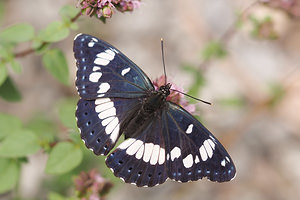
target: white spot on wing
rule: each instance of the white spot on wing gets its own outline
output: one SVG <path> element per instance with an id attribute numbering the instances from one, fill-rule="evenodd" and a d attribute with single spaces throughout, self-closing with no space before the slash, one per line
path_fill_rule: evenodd
<path id="1" fill-rule="evenodd" d="M 129 146 L 134 142 L 137 140 L 133 138 L 130 138 L 121 143 L 118 147 L 120 149 L 125 149 Z"/>
<path id="2" fill-rule="evenodd" d="M 116 117 L 112 116 L 114 117 L 111 117 L 104 119 L 101 123 L 102 126 L 107 126 L 107 124 L 108 124 Z"/>
<path id="3" fill-rule="evenodd" d="M 190 124 L 187 129 L 186 132 L 188 134 L 192 133 L 193 128 L 193 124 Z"/>
<path id="4" fill-rule="evenodd" d="M 151 158 L 150 160 L 150 164 L 153 165 L 154 165 L 158 162 L 159 156 L 160 146 L 158 145 L 154 145 Z"/>
<path id="5" fill-rule="evenodd" d="M 105 82 L 106 83 L 101 83 L 99 86 L 98 94 L 99 93 L 106 93 L 110 88 L 110 87 L 109 83 Z"/>
<path id="6" fill-rule="evenodd" d="M 115 143 L 117 139 L 119 134 L 119 130 L 120 128 L 119 124 L 118 124 L 113 131 L 110 136 L 110 138 L 113 142 L 114 143 Z"/>
<path id="7" fill-rule="evenodd" d="M 228 162 L 230 162 L 229 156 L 228 158 L 227 156 L 225 157 Z"/>
<path id="8" fill-rule="evenodd" d="M 88 47 L 93 47 L 95 43 L 94 41 L 91 41 L 88 43 Z"/>
<path id="9" fill-rule="evenodd" d="M 95 71 L 101 70 L 101 67 L 97 66 L 94 66 L 92 70 Z"/>
<path id="10" fill-rule="evenodd" d="M 102 75 L 102 73 L 100 72 L 94 72 L 90 74 L 89 79 L 90 81 L 96 83 L 94 82 L 98 82 Z"/>
<path id="11" fill-rule="evenodd" d="M 114 54 L 119 52 L 115 49 L 114 49 L 110 48 L 112 49 L 107 49 L 105 52 L 113 56 L 114 56 L 116 55 Z"/>
<path id="12" fill-rule="evenodd" d="M 107 102 L 96 106 L 95 109 L 96 112 L 99 113 L 110 108 L 114 107 L 114 103 L 111 101 L 109 102 Z"/>
<path id="13" fill-rule="evenodd" d="M 183 159 L 183 164 L 185 168 L 190 168 L 193 164 L 193 158 L 192 154 L 190 154 Z"/>
<path id="14" fill-rule="evenodd" d="M 134 155 L 139 149 L 143 144 L 144 143 L 140 140 L 136 140 L 133 144 L 131 144 L 126 151 L 127 154 L 130 155 Z"/>
<path id="15" fill-rule="evenodd" d="M 200 161 L 198 156 L 196 154 L 195 163 L 196 164 L 200 162 Z"/>
<path id="16" fill-rule="evenodd" d="M 149 162 L 152 152 L 154 145 L 153 143 L 145 143 L 145 149 L 143 159 L 145 162 Z"/>
<path id="17" fill-rule="evenodd" d="M 225 159 L 224 158 L 221 162 L 221 164 L 224 168 L 226 164 L 226 163 Z"/>
<path id="18" fill-rule="evenodd" d="M 199 149 L 199 150 L 201 157 L 202 160 L 205 161 L 207 160 L 208 156 L 204 146 L 202 145 Z"/>
<path id="19" fill-rule="evenodd" d="M 81 35 L 82 35 L 82 33 L 80 33 L 76 35 L 74 39 L 75 41 L 77 38 L 78 37 Z"/>
<path id="20" fill-rule="evenodd" d="M 98 42 L 98 39 L 93 37 L 92 39 L 93 41 Z"/>
<path id="21" fill-rule="evenodd" d="M 137 159 L 141 159 L 143 157 L 144 149 L 144 145 L 142 145 L 138 151 L 135 156 Z"/>
<path id="22" fill-rule="evenodd" d="M 111 101 L 110 98 L 99 98 L 95 100 L 95 104 L 97 105 L 107 102 Z"/>
<path id="23" fill-rule="evenodd" d="M 110 60 L 105 59 L 101 58 L 96 58 L 94 61 L 94 63 L 99 65 L 106 66 L 108 63 L 109 65 Z"/>
<path id="24" fill-rule="evenodd" d="M 115 107 L 113 107 L 111 108 L 106 110 L 100 113 L 99 113 L 98 117 L 101 119 L 104 119 L 109 117 L 114 116 L 116 115 L 116 111 Z"/>
<path id="25" fill-rule="evenodd" d="M 96 56 L 99 58 L 100 58 L 111 61 L 112 60 L 114 59 L 114 55 L 104 52 L 100 52 L 102 53 L 98 53 Z"/>
<path id="26" fill-rule="evenodd" d="M 122 77 L 123 76 L 129 72 L 130 71 L 130 67 L 123 69 L 121 73 Z"/>
<path id="27" fill-rule="evenodd" d="M 106 134 L 111 134 L 115 127 L 118 125 L 119 121 L 117 117 L 116 117 L 106 126 L 105 130 Z"/>
<path id="28" fill-rule="evenodd" d="M 160 165 L 164 163 L 165 161 L 165 149 L 164 148 L 160 148 L 159 158 L 158 163 Z"/>
<path id="29" fill-rule="evenodd" d="M 170 155 L 171 153 L 171 159 L 173 162 L 175 158 L 179 158 L 181 155 L 181 151 L 179 147 L 175 147 L 171 150 Z"/>
<path id="30" fill-rule="evenodd" d="M 208 141 L 209 140 L 211 139 L 206 139 L 208 140 L 205 140 L 203 144 L 206 150 L 209 157 L 210 158 L 211 158 L 213 154 L 213 150 Z"/>
<path id="31" fill-rule="evenodd" d="M 211 139 L 207 139 L 209 143 L 213 150 L 215 149 L 215 144 Z"/>

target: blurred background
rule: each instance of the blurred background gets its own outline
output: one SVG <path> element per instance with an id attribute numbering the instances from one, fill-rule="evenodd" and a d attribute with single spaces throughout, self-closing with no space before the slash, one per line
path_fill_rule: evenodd
<path id="1" fill-rule="evenodd" d="M 54 142 L 67 140 L 80 137 L 61 121 L 75 120 L 73 115 L 78 97 L 74 84 L 76 69 L 72 48 L 74 35 L 81 32 L 96 36 L 114 45 L 145 71 L 152 80 L 163 74 L 160 46 L 160 38 L 164 38 L 167 73 L 172 82 L 194 96 L 212 102 L 212 106 L 196 102 L 197 110 L 195 114 L 208 129 L 222 142 L 236 164 L 237 176 L 233 181 L 221 184 L 203 180 L 184 184 L 168 181 L 162 185 L 152 188 L 138 188 L 114 178 L 110 170 L 106 168 L 103 157 L 93 156 L 91 151 L 86 151 L 82 144 L 83 158 L 77 167 L 66 173 L 55 175 L 45 173 L 48 157 L 48 150 L 41 150 L 27 157 L 27 161 L 21 164 L 19 178 L 16 187 L 0 195 L 0 199 L 55 199 L 50 193 L 65 196 L 74 196 L 74 181 L 82 171 L 89 171 L 96 168 L 100 174 L 114 184 L 106 198 L 111 200 L 126 199 L 218 199 L 229 200 L 300 199 L 300 74 L 299 68 L 300 56 L 300 1 L 292 0 L 257 1 L 243 0 L 192 0 L 188 1 L 174 0 L 141 0 L 141 7 L 131 12 L 121 13 L 116 11 L 105 24 L 95 17 L 81 16 L 77 19 L 78 29 L 71 31 L 70 35 L 63 40 L 52 44 L 51 47 L 60 48 L 66 56 L 69 72 L 69 85 L 60 84 L 43 66 L 41 56 L 34 53 L 16 59 L 22 66 L 22 73 L 8 72 L 22 96 L 22 100 L 13 103 L 0 98 L 0 112 L 18 117 L 26 127 L 41 133 L 54 134 Z M 31 24 L 37 32 L 53 21 L 60 20 L 59 11 L 64 5 L 76 6 L 79 1 L 71 0 L 54 1 L 50 0 L 1 0 L 1 30 L 10 25 L 22 22 Z M 13 51 L 18 52 L 30 48 L 31 43 L 26 42 L 17 46 Z M 61 107 L 72 114 L 65 116 L 61 115 Z"/>

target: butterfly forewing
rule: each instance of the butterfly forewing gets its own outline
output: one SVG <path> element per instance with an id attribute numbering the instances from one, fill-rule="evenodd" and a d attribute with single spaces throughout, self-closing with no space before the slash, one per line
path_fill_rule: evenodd
<path id="1" fill-rule="evenodd" d="M 145 95 L 145 91 L 154 90 L 152 83 L 142 70 L 139 68 L 117 49 L 103 41 L 89 35 L 79 34 L 74 41 L 74 53 L 78 70 L 77 71 L 76 87 L 80 96 L 85 99 L 95 99 L 99 97 L 112 97 L 135 98 Z"/>

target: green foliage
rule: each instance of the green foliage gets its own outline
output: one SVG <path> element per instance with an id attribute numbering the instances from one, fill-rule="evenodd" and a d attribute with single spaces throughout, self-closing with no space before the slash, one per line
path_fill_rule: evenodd
<path id="1" fill-rule="evenodd" d="M 15 43 L 25 42 L 31 40 L 34 36 L 34 30 L 32 26 L 28 24 L 23 23 L 19 23 L 8 27 L 0 32 L 0 43 L 6 42 Z"/>
<path id="2" fill-rule="evenodd" d="M 75 117 L 75 112 L 76 108 L 77 100 L 73 99 L 65 99 L 64 101 L 60 102 L 60 104 L 58 106 L 59 112 L 59 116 L 60 120 L 63 124 L 65 126 L 72 129 L 77 130 L 77 127 Z"/>
<path id="3" fill-rule="evenodd" d="M 21 129 L 22 125 L 22 123 L 18 118 L 7 114 L 1 113 L 0 114 L 0 141 L 5 137 L 16 130 L 17 130 Z"/>
<path id="4" fill-rule="evenodd" d="M 254 16 L 250 16 L 250 18 L 249 18 L 252 23 L 253 27 L 253 29 L 251 33 L 253 37 L 258 38 L 269 39 L 273 40 L 278 38 L 278 35 L 274 28 L 274 26 L 273 19 L 269 16 L 264 17 L 263 19 L 259 19 Z"/>
<path id="5" fill-rule="evenodd" d="M 276 106 L 283 98 L 285 96 L 286 92 L 282 85 L 281 85 L 278 83 L 272 83 L 270 84 L 269 85 L 270 90 L 271 94 L 271 97 L 269 102 L 269 106 L 272 107 Z"/>
<path id="6" fill-rule="evenodd" d="M 58 80 L 62 83 L 66 85 L 70 84 L 69 83 L 69 72 L 67 62 L 65 57 L 63 53 L 60 49 L 53 49 L 46 51 L 46 52 L 43 56 L 43 64 L 46 69 Z"/>
<path id="7" fill-rule="evenodd" d="M 64 39 L 69 35 L 69 31 L 68 27 L 66 27 L 64 23 L 60 21 L 56 21 L 51 23 L 48 26 L 38 34 L 38 38 L 42 41 L 47 42 L 56 42 Z"/>
<path id="8" fill-rule="evenodd" d="M 211 42 L 207 44 L 202 53 L 202 54 L 204 60 L 209 60 L 213 58 L 222 58 L 226 56 L 227 54 L 226 50 L 225 49 L 221 43 L 217 41 L 211 41 Z"/>
<path id="9" fill-rule="evenodd" d="M 51 192 L 50 194 L 49 192 L 48 199 L 49 200 L 79 200 L 78 198 L 72 197 L 65 197 L 57 193 Z"/>
<path id="10" fill-rule="evenodd" d="M 6 137 L 0 143 L 0 157 L 14 158 L 27 156 L 36 152 L 40 149 L 36 135 L 31 131 L 23 129 L 19 129 L 19 130 L 10 131 L 10 133 L 6 135 Z"/>
<path id="11" fill-rule="evenodd" d="M 7 76 L 6 80 L 0 86 L 0 97 L 1 97 L 6 100 L 12 102 L 16 102 L 21 100 L 21 95 L 19 91 L 16 87 L 12 79 L 8 76 Z"/>
<path id="12" fill-rule="evenodd" d="M 39 143 L 44 149 L 46 152 L 50 151 L 50 144 L 54 142 L 58 131 L 58 129 L 53 121 L 47 119 L 47 117 L 42 114 L 39 114 L 31 119 L 25 126 L 25 128 L 34 132 L 38 139 Z"/>
<path id="13" fill-rule="evenodd" d="M 0 86 L 3 84 L 7 77 L 7 70 L 5 64 L 0 62 Z"/>
<path id="14" fill-rule="evenodd" d="M 188 65 L 184 65 L 182 69 L 187 72 L 193 76 L 192 80 L 194 81 L 188 90 L 189 95 L 191 95 L 195 97 L 197 97 L 202 86 L 203 87 L 205 83 L 205 80 L 203 76 L 202 72 L 195 67 Z M 196 101 L 194 100 L 190 99 L 192 100 L 190 101 Z"/>
<path id="15" fill-rule="evenodd" d="M 20 169 L 19 165 L 15 160 L 3 158 L 0 157 L 0 194 L 3 193 L 4 193 L 14 188 L 17 184 L 17 182 L 19 178 Z"/>
<path id="16" fill-rule="evenodd" d="M 46 167 L 46 172 L 50 174 L 62 174 L 67 172 L 73 169 L 79 165 L 82 159 L 82 152 L 80 148 L 71 143 L 67 142 L 60 142 L 53 148 L 49 156 Z"/>
<path id="17" fill-rule="evenodd" d="M 246 103 L 244 98 L 240 96 L 234 96 L 230 97 L 221 99 L 218 101 L 221 105 L 229 107 L 241 107 L 245 106 Z"/>
<path id="18" fill-rule="evenodd" d="M 76 23 L 72 22 L 72 19 L 78 14 L 80 10 L 72 6 L 67 6 L 69 5 L 65 6 L 60 10 L 60 14 L 65 25 L 70 28 L 74 30 L 77 30 L 78 29 L 78 25 Z"/>

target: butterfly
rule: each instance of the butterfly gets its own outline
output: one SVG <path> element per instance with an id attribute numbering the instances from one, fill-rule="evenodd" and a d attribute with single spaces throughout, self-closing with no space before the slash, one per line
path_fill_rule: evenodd
<path id="1" fill-rule="evenodd" d="M 150 187 L 164 183 L 168 178 L 180 182 L 196 181 L 205 177 L 212 181 L 221 182 L 230 181 L 235 177 L 236 171 L 234 164 L 230 156 L 220 142 L 201 123 L 182 107 L 166 99 L 170 92 L 171 84 L 167 83 L 156 90 L 148 77 L 141 69 L 122 53 L 111 45 L 95 37 L 84 34 L 80 34 L 75 37 L 73 49 L 77 65 L 76 86 L 80 98 L 77 105 L 76 114 L 77 124 L 82 139 L 86 146 L 96 154 L 106 156 L 106 165 L 113 171 L 114 175 L 126 182 L 139 186 Z M 125 140 L 112 151 L 118 140 L 124 134 Z"/>

